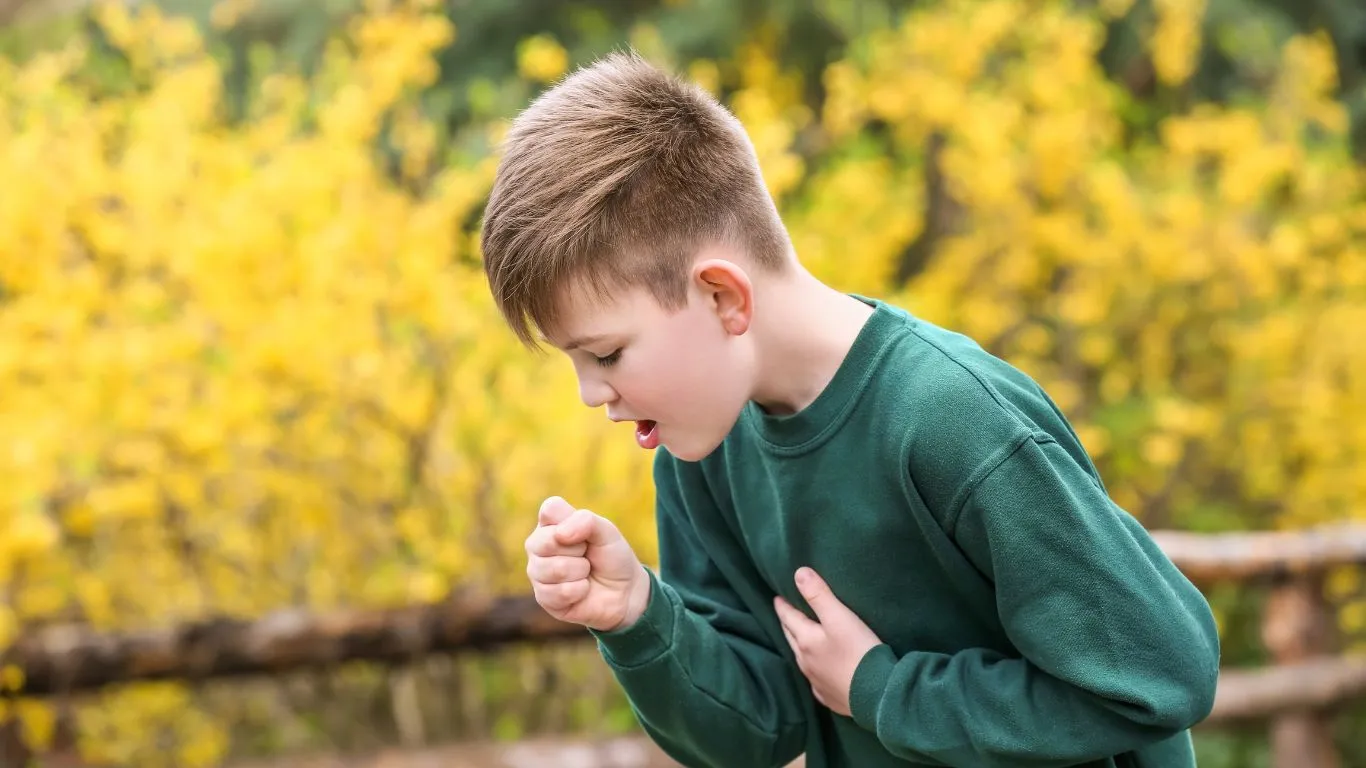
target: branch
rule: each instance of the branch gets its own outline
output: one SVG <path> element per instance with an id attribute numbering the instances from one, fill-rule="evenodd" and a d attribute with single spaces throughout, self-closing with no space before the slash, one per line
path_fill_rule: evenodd
<path id="1" fill-rule="evenodd" d="M 896 284 L 901 285 L 924 270 L 939 243 L 951 233 L 958 213 L 957 205 L 950 195 L 946 178 L 942 166 L 942 156 L 946 142 L 944 134 L 936 130 L 927 140 L 924 159 L 924 171 L 925 207 L 923 225 L 920 235 L 903 249 L 897 259 L 895 277 Z"/>
<path id="2" fill-rule="evenodd" d="M 439 603 L 388 609 L 357 609 L 323 613 L 294 609 L 277 612 L 256 620 L 214 619 L 163 629 L 123 634 L 105 634 L 84 625 L 51 625 L 25 635 L 6 651 L 0 665 L 16 664 L 24 673 L 23 695 L 43 695 L 100 688 L 115 683 L 171 679 L 194 679 L 277 673 L 292 669 L 360 660 L 403 662 L 434 652 L 487 649 L 512 642 L 542 642 L 588 637 L 583 627 L 554 620 L 529 597 L 486 599 L 465 592 Z"/>
<path id="3" fill-rule="evenodd" d="M 1366 525 L 1342 525 L 1298 531 L 1204 534 L 1174 531 L 1156 531 L 1151 535 L 1169 557 L 1192 581 L 1205 583 L 1224 580 L 1243 580 L 1301 575 L 1343 565 L 1366 563 Z"/>
<path id="4" fill-rule="evenodd" d="M 1366 656 L 1322 657 L 1295 663 L 1250 670 L 1225 670 L 1220 674 L 1213 712 L 1206 722 L 1214 724 L 1238 720 L 1262 719 L 1288 711 L 1324 709 L 1366 695 Z"/>

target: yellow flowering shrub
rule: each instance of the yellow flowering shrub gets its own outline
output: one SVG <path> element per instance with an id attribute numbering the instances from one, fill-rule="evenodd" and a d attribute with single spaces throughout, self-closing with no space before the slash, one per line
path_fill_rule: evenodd
<path id="1" fill-rule="evenodd" d="M 872 39 L 866 63 L 840 62 L 827 73 L 831 94 L 823 119 L 831 132 L 858 142 L 872 120 L 888 125 L 891 152 L 855 161 L 906 186 L 923 186 L 904 170 L 922 164 L 929 135 L 943 136 L 941 165 L 955 221 L 925 266 L 898 294 L 914 311 L 967 333 L 1036 376 L 1077 424 L 1086 445 L 1098 457 L 1114 498 L 1153 525 L 1213 528 L 1299 526 L 1360 514 L 1366 476 L 1357 470 L 1366 454 L 1366 344 L 1349 330 L 1366 323 L 1366 210 L 1360 169 L 1349 158 L 1344 111 L 1334 100 L 1333 51 L 1325 37 L 1298 38 L 1285 48 L 1279 75 L 1264 104 L 1223 108 L 1205 104 L 1163 122 L 1155 139 L 1133 134 L 1122 121 L 1126 97 L 1094 63 L 1104 19 L 1075 13 L 1063 3 L 945 2 Z M 827 178 L 836 191 L 813 190 L 814 233 L 801 218 L 794 224 L 812 259 L 832 281 L 850 283 L 849 263 L 864 262 L 852 287 L 879 292 L 907 236 L 921 232 L 920 204 L 883 203 L 875 193 L 889 185 L 841 179 L 841 164 Z M 1158 68 L 1176 80 L 1190 69 L 1176 60 L 1199 41 L 1160 25 L 1170 63 Z M 828 201 L 846 199 L 857 184 L 859 212 L 823 220 Z M 849 238 L 830 238 L 833 223 L 853 216 L 868 226 L 850 226 Z M 1174 0 L 1160 5 L 1163 14 L 1194 13 L 1197 4 Z"/>
<path id="2" fill-rule="evenodd" d="M 113 3 L 100 8 L 102 28 L 129 58 L 138 87 L 124 96 L 94 99 L 77 73 L 87 53 L 84 39 L 18 68 L 0 61 L 0 177 L 13 180 L 0 195 L 0 345 L 0 587 L 0 645 L 34 621 L 79 618 L 104 629 L 147 627 L 217 613 L 247 617 L 287 605 L 389 604 L 440 598 L 453 583 L 476 582 L 504 591 L 521 587 L 520 544 L 548 488 L 609 511 L 649 509 L 649 480 L 626 426 L 611 427 L 579 404 L 569 369 L 527 354 L 503 332 L 479 266 L 473 219 L 491 182 L 492 157 L 469 167 L 440 167 L 419 193 L 387 175 L 373 139 L 388 120 L 413 184 L 439 160 L 413 97 L 435 75 L 430 53 L 453 34 L 441 16 L 403 5 L 358 19 L 311 83 L 280 73 L 263 81 L 249 123 L 231 127 L 221 120 L 220 70 L 188 22 Z M 184 693 L 161 686 L 111 694 L 81 725 L 104 736 L 84 743 L 87 755 L 121 764 L 209 765 L 220 751 L 221 733 L 187 724 Z M 649 514 L 634 514 L 622 527 L 648 545 Z M 167 753 L 149 735 L 160 731 L 184 748 Z"/>
<path id="3" fill-rule="evenodd" d="M 629 428 L 582 407 L 567 363 L 525 352 L 502 326 L 479 269 L 476 219 L 497 158 L 449 161 L 417 98 L 437 75 L 432 55 L 457 32 L 426 3 L 373 3 L 338 36 L 312 78 L 272 72 L 254 90 L 245 122 L 226 120 L 221 69 L 192 25 L 145 8 L 101 5 L 100 26 L 129 62 L 131 87 L 111 95 L 87 78 L 91 43 L 83 37 L 21 65 L 0 62 L 0 210 L 0 588 L 0 648 L 33 623 L 77 619 L 108 629 L 142 627 L 218 613 L 249 616 L 287 605 L 387 604 L 436 598 L 457 582 L 525 592 L 521 545 L 540 499 L 553 492 L 607 514 L 653 560 L 649 455 L 635 447 Z M 1155 526 L 1214 528 L 1300 526 L 1363 513 L 1366 398 L 1366 215 L 1360 169 L 1349 160 L 1329 43 L 1319 37 L 1294 40 L 1272 89 L 1256 104 L 1193 107 L 1144 136 L 1125 121 L 1128 97 L 1094 63 L 1106 18 L 1129 4 L 1110 0 L 1091 15 L 1055 1 L 944 0 L 864 38 L 824 72 L 827 99 L 818 112 L 803 102 L 800 78 L 776 65 L 777 38 L 761 32 L 729 61 L 687 63 L 746 122 L 805 264 L 839 288 L 886 297 L 975 338 L 1038 378 L 1077 425 L 1117 500 Z M 213 765 L 229 746 L 225 731 L 182 686 L 161 684 L 105 693 L 79 708 L 82 751 L 94 761 L 147 765 Z M 1198 0 L 1162 0 L 1151 40 L 1162 80 L 1180 83 L 1196 57 Z M 571 65 L 558 41 L 531 37 L 515 53 L 522 78 L 550 83 Z M 46 708 L 21 700 L 15 710 L 39 742 L 52 729 Z M 902 265 L 924 236 L 932 247 L 911 270 Z M 1359 602 L 1343 610 L 1345 624 L 1366 622 Z M 944 221 L 925 222 L 929 202 Z"/>

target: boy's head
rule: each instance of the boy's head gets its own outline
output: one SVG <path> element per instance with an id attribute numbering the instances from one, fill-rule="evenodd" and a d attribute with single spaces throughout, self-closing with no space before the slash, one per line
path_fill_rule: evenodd
<path id="1" fill-rule="evenodd" d="M 485 213 L 482 234 L 485 269 L 494 298 L 513 331 L 530 347 L 540 334 L 573 358 L 586 403 L 607 406 L 611 418 L 660 421 L 660 432 L 675 453 L 708 453 L 734 422 L 748 395 L 746 379 L 753 354 L 728 342 L 744 333 L 752 307 L 750 280 L 760 273 L 782 273 L 793 260 L 789 239 L 763 181 L 753 148 L 740 122 L 702 89 L 663 73 L 634 54 L 615 54 L 572 74 L 538 98 L 512 124 Z M 682 423 L 687 421 L 692 451 L 680 444 Z M 605 337 L 594 343 L 574 344 L 584 335 Z"/>

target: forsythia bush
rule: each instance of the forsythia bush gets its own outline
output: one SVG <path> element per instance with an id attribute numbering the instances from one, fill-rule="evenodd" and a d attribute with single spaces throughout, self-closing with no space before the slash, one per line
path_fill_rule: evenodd
<path id="1" fill-rule="evenodd" d="M 832 94 L 824 116 L 827 131 L 858 147 L 871 120 L 888 124 L 890 152 L 834 166 L 827 189 L 817 186 L 798 231 L 831 278 L 857 253 L 864 264 L 861 287 L 881 289 L 897 242 L 875 221 L 900 218 L 895 195 L 871 196 L 868 176 L 846 179 L 860 163 L 894 179 L 925 159 L 921 149 L 931 133 L 943 136 L 942 169 L 957 219 L 924 270 L 905 288 L 904 301 L 923 315 L 968 333 L 1038 377 L 1079 427 L 1085 444 L 1099 459 L 1115 500 L 1158 525 L 1210 528 L 1301 526 L 1365 514 L 1366 473 L 1366 344 L 1354 329 L 1366 327 L 1366 188 L 1345 144 L 1346 116 L 1334 98 L 1333 52 L 1326 38 L 1297 39 L 1285 48 L 1279 76 L 1264 104 L 1224 108 L 1202 105 L 1164 122 L 1155 141 L 1125 131 L 1126 96 L 1103 76 L 1093 57 L 1102 39 L 1101 19 L 1075 14 L 1060 3 L 984 2 L 947 2 L 869 40 L 863 62 L 841 61 L 827 73 Z M 855 219 L 868 226 L 846 225 L 855 239 L 827 246 L 834 222 Z M 1173 62 L 1157 71 L 1175 82 L 1191 69 Z M 1174 15 L 1196 4 L 1170 0 L 1157 6 Z"/>
<path id="2" fill-rule="evenodd" d="M 187 21 L 102 5 L 100 23 L 131 66 L 130 87 L 112 94 L 84 74 L 92 53 L 85 39 L 20 66 L 0 62 L 0 431 L 0 648 L 33 623 L 77 619 L 105 628 L 141 627 L 214 613 L 253 615 L 284 605 L 378 604 L 437 598 L 456 582 L 523 590 L 522 543 L 540 500 L 552 492 L 613 517 L 650 560 L 653 529 L 648 461 L 623 427 L 580 405 L 568 364 L 524 352 L 499 322 L 478 267 L 477 216 L 496 159 L 448 160 L 417 99 L 436 74 L 430 54 L 458 33 L 422 3 L 375 4 L 337 39 L 311 80 L 275 72 L 255 89 L 248 121 L 225 121 L 220 68 Z M 1117 500 L 1153 525 L 1210 528 L 1300 526 L 1366 513 L 1366 334 L 1366 207 L 1361 170 L 1349 160 L 1329 43 L 1316 37 L 1293 42 L 1272 91 L 1252 105 L 1193 107 L 1147 138 L 1127 124 L 1128 97 L 1093 63 L 1106 13 L 1123 13 L 1127 2 L 1103 2 L 1093 16 L 1052 1 L 946 0 L 859 42 L 825 73 L 829 98 L 820 115 L 801 104 L 801 83 L 775 66 L 774 41 L 760 37 L 731 61 L 690 64 L 700 81 L 727 84 L 730 103 L 750 129 L 805 264 L 840 288 L 892 298 L 929 319 L 968 333 L 1041 380 L 1077 425 Z M 82 745 L 89 759 L 144 765 L 212 765 L 226 748 L 222 725 L 197 714 L 187 691 L 163 684 L 107 694 L 81 708 Z M 1199 2 L 1159 2 L 1157 74 L 1174 86 L 1190 72 Z M 910 281 L 894 280 L 903 253 L 926 231 L 927 169 L 943 177 L 947 225 Z M 536 38 L 520 51 L 527 78 L 549 82 L 569 64 L 552 39 Z M 27 727 L 40 740 L 51 723 L 42 706 L 20 703 Z M 1352 602 L 1342 616 L 1349 630 L 1366 625 L 1366 609 Z M 814 158 L 797 151 L 801 135 L 821 137 Z M 381 135 L 401 159 L 394 168 L 377 148 Z"/>
<path id="3" fill-rule="evenodd" d="M 409 177 L 418 178 L 439 160 L 413 97 L 436 74 L 430 53 L 454 34 L 440 16 L 404 5 L 359 19 L 310 83 L 280 73 L 262 82 L 250 121 L 237 127 L 223 123 L 219 69 L 188 22 L 111 3 L 100 10 L 102 27 L 130 59 L 135 90 L 97 100 L 78 73 L 88 54 L 85 42 L 0 73 L 0 336 L 0 524 L 1 646 L 27 623 L 76 617 L 109 629 L 149 626 L 212 613 L 251 615 L 285 605 L 383 604 L 439 598 L 453 583 L 483 582 L 501 590 L 520 587 L 520 544 L 547 488 L 609 510 L 632 510 L 624 525 L 638 541 L 650 539 L 648 475 L 630 435 L 577 405 L 571 370 L 528 355 L 501 330 L 480 269 L 471 220 L 491 182 L 492 157 L 469 167 L 441 167 L 419 195 L 387 176 L 373 145 L 381 122 L 390 121 Z M 195 729 L 178 755 L 159 748 L 154 728 L 185 737 L 183 693 L 159 685 L 108 697 L 85 717 L 90 757 L 137 765 L 212 763 L 221 737 L 210 727 Z"/>
<path id="4" fill-rule="evenodd" d="M 1202 104 L 1162 122 L 1155 138 L 1136 132 L 1123 119 L 1136 106 L 1095 64 L 1106 13 L 1122 13 L 1127 3 L 1104 3 L 1094 17 L 1057 2 L 946 0 L 869 39 L 856 55 L 829 67 L 823 127 L 842 157 L 819 175 L 794 218 L 800 250 L 829 279 L 866 291 L 883 291 L 908 235 L 921 233 L 926 223 L 905 213 L 924 210 L 923 164 L 931 135 L 943 142 L 938 166 L 952 202 L 949 229 L 920 273 L 899 291 L 900 301 L 923 316 L 969 334 L 1038 378 L 1068 415 L 1099 464 L 1113 498 L 1153 527 L 1216 529 L 1299 527 L 1366 516 L 1366 305 L 1366 187 L 1348 149 L 1346 115 L 1335 99 L 1334 53 L 1326 36 L 1294 39 L 1284 50 L 1277 79 L 1261 102 L 1223 107 Z M 1157 74 L 1169 85 L 1179 85 L 1190 72 L 1198 40 L 1190 31 L 1204 6 L 1197 0 L 1164 0 L 1154 33 Z M 1359 570 L 1345 570 L 1330 580 L 1346 631 L 1361 638 L 1366 620 Z"/>

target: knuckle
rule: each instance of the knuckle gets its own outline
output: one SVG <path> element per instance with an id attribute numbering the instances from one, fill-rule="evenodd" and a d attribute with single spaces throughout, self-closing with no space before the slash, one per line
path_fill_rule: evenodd
<path id="1" fill-rule="evenodd" d="M 538 586 L 534 591 L 534 596 L 537 603 L 543 608 L 549 610 L 556 610 L 557 607 L 550 595 Z"/>
<path id="2" fill-rule="evenodd" d="M 562 583 L 547 583 L 543 588 L 549 598 L 562 608 L 573 603 L 572 595 L 569 589 L 569 585 Z"/>
<path id="3" fill-rule="evenodd" d="M 565 581 L 568 575 L 562 558 L 547 560 L 545 567 L 544 580 L 551 583 L 560 583 Z"/>
<path id="4" fill-rule="evenodd" d="M 544 588 L 544 590 L 540 599 L 540 603 L 545 607 L 551 610 L 561 611 L 571 607 L 574 601 L 569 599 L 563 591 L 555 588 L 559 585 L 550 585 Z"/>
<path id="5" fill-rule="evenodd" d="M 591 572 L 591 566 L 588 560 L 583 557 L 575 557 L 566 561 L 566 578 L 574 580 L 588 578 Z"/>
<path id="6" fill-rule="evenodd" d="M 532 579 L 536 582 L 543 585 L 548 585 L 555 582 L 549 576 L 547 565 L 547 558 L 538 556 L 532 559 L 528 569 Z"/>

